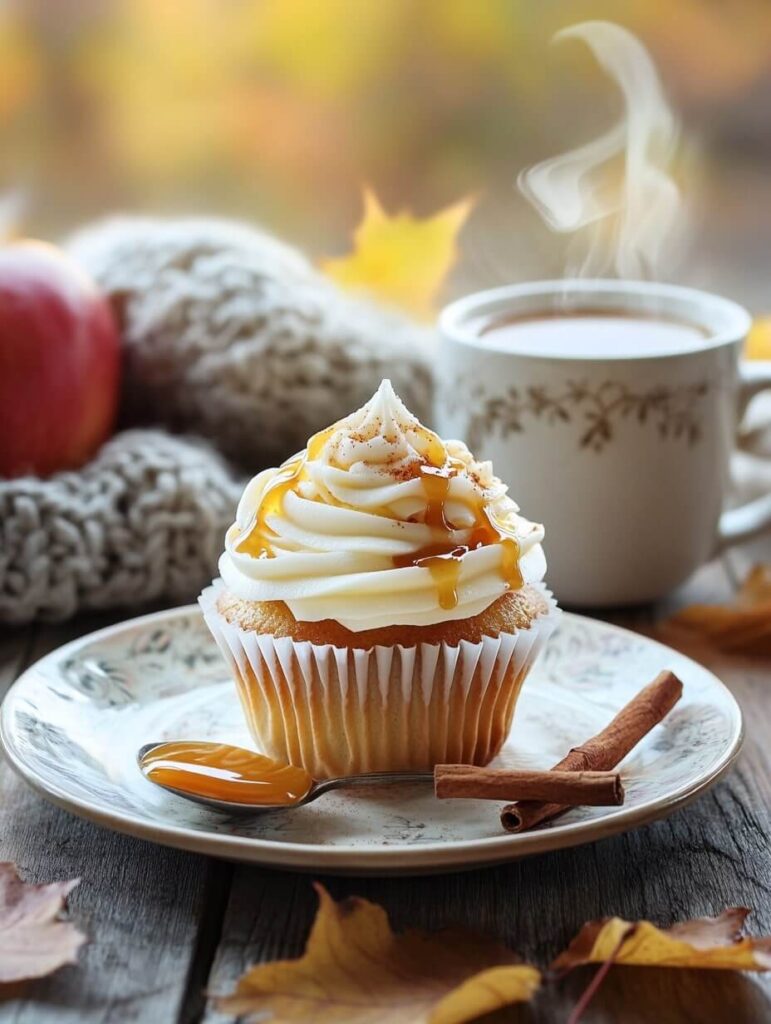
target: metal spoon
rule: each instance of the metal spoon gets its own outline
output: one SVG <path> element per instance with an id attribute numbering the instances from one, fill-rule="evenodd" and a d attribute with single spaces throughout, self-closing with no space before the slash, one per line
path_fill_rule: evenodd
<path id="1" fill-rule="evenodd" d="M 308 775 L 308 789 L 302 797 L 290 803 L 248 803 L 204 795 L 164 782 L 160 782 L 147 775 L 152 763 L 146 760 L 151 752 L 166 745 L 165 741 L 145 744 L 138 750 L 137 759 L 140 769 L 148 780 L 171 793 L 197 803 L 228 812 L 234 811 L 252 814 L 278 810 L 291 810 L 309 803 L 326 793 L 341 788 L 397 783 L 409 783 L 433 781 L 433 770 L 411 771 L 377 772 L 317 780 Z M 231 748 L 246 757 L 268 761 L 263 755 L 240 748 Z M 210 745 L 212 749 L 221 748 L 221 744 L 196 743 L 196 747 Z M 293 767 L 273 761 L 276 770 Z"/>

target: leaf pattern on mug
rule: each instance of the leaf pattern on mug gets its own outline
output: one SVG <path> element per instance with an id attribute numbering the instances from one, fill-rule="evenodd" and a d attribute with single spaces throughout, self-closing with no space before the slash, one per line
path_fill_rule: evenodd
<path id="1" fill-rule="evenodd" d="M 552 392 L 547 385 L 532 385 L 525 388 L 509 387 L 504 395 L 487 396 L 478 388 L 467 395 L 468 406 L 475 409 L 470 418 L 466 434 L 471 450 L 478 449 L 486 437 L 497 432 L 503 438 L 524 431 L 529 417 L 551 424 L 578 423 L 582 428 L 578 443 L 580 448 L 600 452 L 614 439 L 617 420 L 634 418 L 640 426 L 653 424 L 662 440 L 685 440 L 690 446 L 698 442 L 702 434 L 700 403 L 711 387 L 707 382 L 670 388 L 659 385 L 639 392 L 618 381 L 607 380 L 591 388 L 586 381 L 569 380 L 559 392 Z M 463 384 L 459 383 L 447 391 L 447 400 L 455 405 Z"/>

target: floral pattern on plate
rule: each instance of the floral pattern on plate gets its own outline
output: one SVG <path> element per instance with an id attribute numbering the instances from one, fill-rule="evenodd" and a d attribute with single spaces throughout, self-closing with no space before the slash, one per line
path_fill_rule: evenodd
<path id="1" fill-rule="evenodd" d="M 511 766 L 548 768 L 572 746 L 595 734 L 632 695 L 663 668 L 672 668 L 686 684 L 682 701 L 621 765 L 627 797 L 623 808 L 577 808 L 533 832 L 514 836 L 501 834 L 497 804 L 481 801 L 436 801 L 428 785 L 394 786 L 333 793 L 301 809 L 250 816 L 220 814 L 162 791 L 142 778 L 135 761 L 137 748 L 149 741 L 178 738 L 212 739 L 252 746 L 228 672 L 196 607 L 147 615 L 80 639 L 41 660 L 19 679 L 4 702 L 0 722 L 3 745 L 13 765 L 32 785 L 59 805 L 111 827 L 157 841 L 217 855 L 308 870 L 387 873 L 444 870 L 500 861 L 528 853 L 583 842 L 662 816 L 692 797 L 726 770 L 738 751 L 742 737 L 741 714 L 732 696 L 708 670 L 648 638 L 596 621 L 567 613 L 525 685 L 511 734 L 497 763 Z"/>

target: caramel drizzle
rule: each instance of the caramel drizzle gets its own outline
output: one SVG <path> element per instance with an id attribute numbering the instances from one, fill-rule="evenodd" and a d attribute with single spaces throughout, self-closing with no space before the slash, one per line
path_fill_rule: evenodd
<path id="1" fill-rule="evenodd" d="M 267 757 L 227 744 L 179 741 L 164 743 L 152 749 L 142 758 L 141 769 L 147 778 L 154 782 L 189 794 L 257 806 L 290 806 L 299 802 L 309 793 L 313 780 L 304 769 L 274 761 Z"/>
<path id="2" fill-rule="evenodd" d="M 475 521 L 466 544 L 458 545 L 449 540 L 435 542 L 405 556 L 396 556 L 392 559 L 394 566 L 400 568 L 414 566 L 429 569 L 436 585 L 440 607 L 445 610 L 452 610 L 458 605 L 458 585 L 463 557 L 471 551 L 492 544 L 499 544 L 502 549 L 501 576 L 511 589 L 518 590 L 525 584 L 519 566 L 520 546 L 516 538 L 504 532 L 498 527 L 484 501 L 480 500 L 473 507 Z M 465 468 L 463 462 L 447 457 L 442 467 L 421 466 L 421 480 L 427 502 L 424 520 L 425 524 L 448 533 L 453 529 L 446 516 L 446 505 L 452 478 Z"/>
<path id="3" fill-rule="evenodd" d="M 269 539 L 275 534 L 267 523 L 268 516 L 281 515 L 285 496 L 289 491 L 294 490 L 301 481 L 307 478 L 307 463 L 316 459 L 329 439 L 337 429 L 337 424 L 314 435 L 309 441 L 305 452 L 285 462 L 266 488 L 251 524 L 247 528 L 236 545 L 236 550 L 258 558 L 276 556 Z"/>
<path id="4" fill-rule="evenodd" d="M 392 557 L 394 568 L 417 567 L 429 569 L 436 586 L 440 607 L 447 611 L 458 605 L 458 588 L 462 559 L 468 552 L 495 543 L 502 547 L 501 576 L 511 590 L 519 590 L 524 583 L 519 564 L 521 551 L 517 539 L 498 527 L 484 502 L 480 499 L 472 508 L 475 520 L 467 543 L 459 546 L 449 539 L 437 541 L 407 555 Z M 313 436 L 309 442 L 306 452 L 284 464 L 264 492 L 252 523 L 238 541 L 236 550 L 257 557 L 275 557 L 269 539 L 273 533 L 267 522 L 268 516 L 281 514 L 285 495 L 307 476 L 306 463 L 316 458 L 336 429 L 336 425 Z M 454 528 L 445 515 L 452 478 L 465 468 L 464 463 L 449 456 L 440 438 L 426 427 L 418 426 L 413 430 L 424 442 L 426 456 L 418 471 L 426 501 L 426 509 L 423 522 L 433 530 L 449 534 Z M 388 509 L 379 509 L 374 513 L 394 518 Z"/>

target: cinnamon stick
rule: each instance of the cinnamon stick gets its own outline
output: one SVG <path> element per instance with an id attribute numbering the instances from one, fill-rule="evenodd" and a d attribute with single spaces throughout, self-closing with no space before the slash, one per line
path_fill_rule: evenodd
<path id="1" fill-rule="evenodd" d="M 609 806 L 623 803 L 624 793 L 618 773 L 590 771 L 586 772 L 505 770 L 450 764 L 434 766 L 435 794 L 440 799 L 453 798 L 504 800 L 532 800 L 553 802 L 573 806 L 580 805 Z"/>
<path id="2" fill-rule="evenodd" d="M 614 769 L 648 732 L 668 714 L 680 698 L 683 689 L 682 682 L 670 671 L 663 671 L 647 686 L 640 691 L 612 720 L 606 728 L 580 746 L 573 748 L 552 770 L 563 772 L 610 771 Z M 501 810 L 501 823 L 506 831 L 519 833 L 553 818 L 567 809 L 568 805 L 558 800 L 510 803 Z"/>

